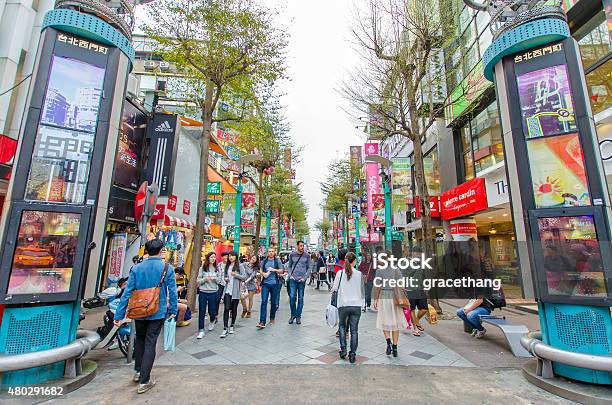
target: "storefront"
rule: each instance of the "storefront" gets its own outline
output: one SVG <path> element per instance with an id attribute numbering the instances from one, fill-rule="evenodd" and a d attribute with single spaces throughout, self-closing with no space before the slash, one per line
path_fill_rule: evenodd
<path id="1" fill-rule="evenodd" d="M 1 218 L 10 179 L 16 151 L 17 141 L 4 135 L 0 135 L 0 218 Z"/>

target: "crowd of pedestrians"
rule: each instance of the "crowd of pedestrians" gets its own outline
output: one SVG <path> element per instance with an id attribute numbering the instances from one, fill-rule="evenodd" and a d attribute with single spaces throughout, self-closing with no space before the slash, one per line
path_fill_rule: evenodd
<path id="1" fill-rule="evenodd" d="M 298 241 L 296 250 L 281 258 L 273 247 L 269 248 L 265 257 L 243 256 L 234 251 L 222 253 L 218 259 L 216 252 L 207 253 L 194 281 L 197 285 L 198 323 L 197 340 L 202 339 L 215 328 L 222 310 L 223 329 L 219 337 L 224 338 L 235 333 L 239 305 L 242 304 L 241 318 L 251 318 L 256 293 L 261 293 L 259 321 L 255 326 L 260 330 L 275 323 L 282 289 L 286 285 L 290 311 L 289 324 L 301 325 L 305 303 L 304 294 L 307 283 L 319 291 L 324 284 L 331 293 L 338 313 L 339 358 L 355 363 L 357 354 L 359 323 L 363 312 L 376 311 L 376 327 L 382 331 L 387 344 L 386 355 L 398 357 L 399 330 L 407 328 L 410 319 L 416 337 L 423 330 L 419 321 L 427 310 L 427 299 L 418 292 L 412 292 L 409 305 L 400 305 L 397 295 L 406 293 L 395 288 L 374 286 L 374 279 L 399 279 L 403 275 L 395 268 L 374 268 L 372 254 L 367 252 L 360 258 L 345 249 L 339 249 L 337 256 L 321 251 L 311 254 L 306 252 L 304 242 Z M 149 377 L 155 357 L 156 344 L 165 319 L 177 317 L 182 326 L 187 325 L 185 314 L 190 311 L 185 300 L 188 280 L 182 268 L 174 269 L 162 259 L 164 255 L 163 243 L 155 238 L 145 244 L 146 258 L 136 264 L 132 269 L 115 316 L 115 324 L 120 325 L 133 308 L 133 295 L 142 296 L 143 291 L 150 291 L 156 297 L 158 308 L 143 317 L 135 317 L 136 336 L 134 357 L 136 373 L 133 380 L 139 383 L 138 393 L 146 392 L 156 383 Z M 465 318 L 470 321 L 476 304 L 474 309 L 466 307 Z M 412 317 L 405 315 L 405 306 L 411 307 Z M 379 246 L 374 253 L 384 252 Z"/>

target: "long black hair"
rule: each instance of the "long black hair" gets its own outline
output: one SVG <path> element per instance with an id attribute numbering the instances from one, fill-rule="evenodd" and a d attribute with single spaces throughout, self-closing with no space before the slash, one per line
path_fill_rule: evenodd
<path id="1" fill-rule="evenodd" d="M 345 255 L 345 272 L 347 276 L 347 280 L 351 280 L 350 279 L 353 273 L 353 267 L 352 263 L 357 260 L 356 259 L 356 255 L 352 252 L 350 252 Z"/>
<path id="2" fill-rule="evenodd" d="M 233 271 L 238 272 L 239 270 L 239 266 L 240 264 L 238 258 L 238 253 L 233 250 L 228 253 L 228 260 L 225 267 L 225 276 L 228 277 L 230 265 L 231 265 L 231 260 L 230 262 L 229 257 L 233 256 L 237 258 L 236 259 L 234 263 L 234 267 Z"/>

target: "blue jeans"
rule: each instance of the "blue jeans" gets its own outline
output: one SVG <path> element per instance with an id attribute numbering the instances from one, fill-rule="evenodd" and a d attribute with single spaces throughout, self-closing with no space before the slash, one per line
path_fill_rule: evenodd
<path id="1" fill-rule="evenodd" d="M 261 298 L 260 319 L 260 323 L 264 325 L 266 324 L 267 312 L 267 306 L 269 298 L 271 302 L 270 313 L 270 320 L 275 320 L 276 312 L 279 306 L 281 284 L 267 284 L 263 283 L 261 286 Z"/>
<path id="2" fill-rule="evenodd" d="M 304 299 L 305 281 L 299 282 L 293 279 L 289 279 L 289 300 L 291 313 L 291 317 L 297 318 L 301 318 L 304 303 Z"/>
<path id="3" fill-rule="evenodd" d="M 205 292 L 199 291 L 198 294 L 199 307 L 198 318 L 198 326 L 200 331 L 204 330 L 205 321 L 206 307 L 208 307 L 209 318 L 211 322 L 214 321 L 218 310 L 217 304 L 218 296 L 218 292 Z"/>
<path id="4" fill-rule="evenodd" d="M 483 307 L 478 307 L 473 310 L 467 313 L 467 316 L 464 312 L 462 307 L 457 312 L 457 316 L 462 319 L 462 320 L 473 328 L 479 331 L 483 331 L 484 329 L 480 320 L 479 315 L 489 315 L 490 311 Z"/>

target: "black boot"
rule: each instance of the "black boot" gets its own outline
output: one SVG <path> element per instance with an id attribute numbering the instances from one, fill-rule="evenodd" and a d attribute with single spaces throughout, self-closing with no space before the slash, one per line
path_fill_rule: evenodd
<path id="1" fill-rule="evenodd" d="M 390 343 L 387 343 L 386 354 L 387 355 L 391 355 L 392 351 L 392 347 Z"/>
<path id="2" fill-rule="evenodd" d="M 349 362 L 352 364 L 354 364 L 356 360 L 356 354 L 352 352 L 349 352 Z"/>
<path id="3" fill-rule="evenodd" d="M 339 356 L 341 359 L 345 359 L 346 358 L 346 354 L 347 354 L 345 350 L 340 350 L 339 352 Z"/>
<path id="4" fill-rule="evenodd" d="M 392 349 L 393 357 L 398 357 L 397 346 L 398 345 L 392 345 Z"/>

